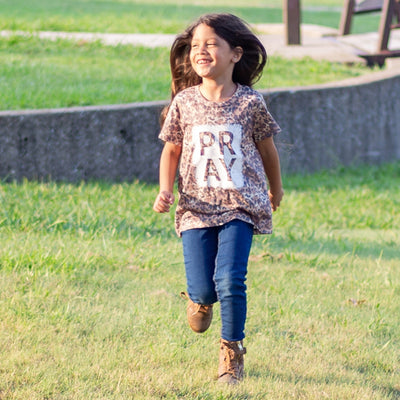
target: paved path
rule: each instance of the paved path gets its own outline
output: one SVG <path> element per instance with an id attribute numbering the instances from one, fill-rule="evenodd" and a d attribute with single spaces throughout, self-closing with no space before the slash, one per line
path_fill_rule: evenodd
<path id="1" fill-rule="evenodd" d="M 60 39 L 64 39 L 82 41 L 100 41 L 107 45 L 128 44 L 153 48 L 156 47 L 170 47 L 176 35 L 168 34 L 129 34 L 107 33 L 96 33 L 74 32 L 58 32 L 40 31 L 32 33 L 20 31 L 0 31 L 0 37 L 5 37 L 13 35 L 29 36 L 33 35 L 43 39 L 55 40 Z"/>
<path id="2" fill-rule="evenodd" d="M 375 53 L 377 48 L 378 40 L 378 32 L 362 34 L 352 34 L 344 36 L 338 36 L 338 32 L 336 29 L 314 25 L 301 24 L 301 45 L 291 46 L 286 45 L 284 31 L 285 28 L 283 24 L 268 24 L 266 25 L 255 25 L 256 29 L 260 32 L 260 36 L 267 51 L 271 54 L 277 54 L 289 58 L 300 58 L 308 56 L 314 59 L 348 63 L 359 62 L 365 61 L 357 55 L 364 53 Z M 392 30 L 390 36 L 389 49 L 397 50 L 400 49 L 400 30 Z"/>
<path id="3" fill-rule="evenodd" d="M 302 58 L 307 56 L 314 59 L 348 63 L 363 62 L 357 55 L 364 52 L 373 53 L 377 47 L 378 33 L 355 34 L 339 37 L 335 29 L 314 25 L 301 24 L 301 45 L 289 46 L 285 45 L 284 24 L 258 24 L 254 26 L 269 55 L 279 55 L 289 58 Z M 99 33 L 55 32 L 41 32 L 34 33 L 37 37 L 53 40 L 58 38 L 75 40 L 92 41 L 98 40 L 107 45 L 128 44 L 149 47 L 170 47 L 175 37 L 173 34 L 133 34 Z M 400 49 L 400 30 L 393 30 L 390 36 L 389 49 Z M 25 32 L 0 31 L 0 36 L 21 35 L 31 35 Z"/>

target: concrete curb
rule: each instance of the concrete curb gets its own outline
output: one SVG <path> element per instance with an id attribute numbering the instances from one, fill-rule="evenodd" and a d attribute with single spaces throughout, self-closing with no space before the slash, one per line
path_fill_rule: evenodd
<path id="1" fill-rule="evenodd" d="M 77 182 L 84 180 L 131 181 L 137 179 L 150 182 L 157 180 L 159 158 L 162 146 L 158 139 L 160 111 L 167 102 L 150 102 L 97 107 L 82 107 L 59 109 L 0 112 L 0 146 L 2 154 L 0 161 L 0 176 L 7 180 L 32 179 Z M 365 76 L 317 86 L 273 90 L 262 92 L 272 113 L 283 129 L 277 140 L 284 172 L 313 172 L 318 170 L 362 163 L 376 164 L 400 159 L 400 83 L 400 70 L 396 68 L 374 72 Z"/>

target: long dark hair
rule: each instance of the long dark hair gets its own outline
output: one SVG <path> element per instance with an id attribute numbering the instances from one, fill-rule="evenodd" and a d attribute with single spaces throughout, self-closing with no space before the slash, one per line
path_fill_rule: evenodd
<path id="1" fill-rule="evenodd" d="M 191 65 L 190 58 L 191 43 L 194 31 L 200 24 L 204 24 L 214 29 L 215 33 L 229 44 L 232 49 L 239 46 L 244 50 L 241 58 L 235 65 L 232 78 L 234 82 L 251 87 L 260 79 L 267 60 L 267 54 L 265 49 L 261 42 L 252 32 L 247 24 L 241 19 L 234 15 L 226 13 L 217 13 L 213 14 L 206 14 L 202 16 L 185 30 L 182 34 L 178 35 L 172 45 L 170 55 L 170 64 L 172 77 L 171 92 L 171 101 L 181 91 L 188 87 L 202 83 L 202 78 L 195 73 Z M 161 122 L 163 123 L 169 107 L 165 107 L 161 116 Z"/>

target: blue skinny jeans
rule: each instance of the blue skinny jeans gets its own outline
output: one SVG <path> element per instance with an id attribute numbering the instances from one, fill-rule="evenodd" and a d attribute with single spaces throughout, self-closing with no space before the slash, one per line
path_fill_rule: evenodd
<path id="1" fill-rule="evenodd" d="M 187 283 L 187 289 L 190 299 L 195 303 L 207 305 L 220 301 L 222 327 L 221 334 L 222 338 L 229 341 L 239 341 L 245 337 L 244 331 L 247 311 L 246 285 L 247 265 L 253 237 L 253 225 L 239 220 L 234 220 L 224 225 L 215 227 L 186 230 L 182 234 L 183 251 Z"/>

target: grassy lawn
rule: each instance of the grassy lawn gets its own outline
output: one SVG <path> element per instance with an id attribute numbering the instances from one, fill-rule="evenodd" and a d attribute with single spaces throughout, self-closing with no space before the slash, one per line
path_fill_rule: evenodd
<path id="1" fill-rule="evenodd" d="M 400 238 L 400 167 L 400 163 L 382 166 L 347 169 L 310 175 L 284 177 L 286 193 L 281 209 L 274 216 L 274 235 L 255 237 L 249 266 L 246 380 L 236 389 L 220 387 L 215 382 L 220 324 L 218 305 L 212 327 L 203 335 L 196 335 L 187 327 L 184 302 L 177 295 L 185 286 L 180 240 L 174 235 L 172 215 L 157 215 L 150 209 L 158 188 L 137 182 L 130 184 L 85 183 L 80 185 L 24 182 L 0 184 L 0 329 L 0 399 L 191 399 L 362 399 L 395 399 L 400 397 L 399 341 L 400 281 L 398 270 Z"/>
<path id="2" fill-rule="evenodd" d="M 104 46 L 99 43 L 90 43 L 67 41 L 59 41 L 55 42 L 33 38 L 15 37 L 8 40 L 0 40 L 0 91 L 2 95 L 0 99 L 0 109 L 49 108 L 148 101 L 168 99 L 170 85 L 169 58 L 169 49 L 165 48 L 152 49 L 129 46 Z"/>
<path id="3" fill-rule="evenodd" d="M 94 43 L 59 41 L 54 43 L 33 38 L 14 37 L 0 39 L 0 110 L 10 110 L 124 103 L 168 99 L 170 77 L 168 63 L 168 49 L 149 49 L 127 46 L 109 47 Z M 0 0 L 0 29 L 29 31 L 46 30 L 141 33 L 178 33 L 200 14 L 212 11 L 226 11 L 235 13 L 251 23 L 274 23 L 282 21 L 281 2 L 269 0 L 232 1 L 222 0 L 197 2 L 186 0 L 176 1 L 90 0 Z M 369 72 L 360 65 L 346 66 L 306 59 L 288 61 L 278 57 L 272 57 L 262 79 L 257 86 L 258 90 L 278 87 L 301 86 L 339 80 Z M 309 0 L 303 3 L 303 22 L 338 27 L 342 3 L 336 0 L 326 0 L 319 2 Z M 356 17 L 354 27 L 354 32 L 377 30 L 378 19 L 376 15 Z"/>
<path id="4" fill-rule="evenodd" d="M 94 182 L 75 184 L 25 182 L 0 184 L 0 400 L 173 399 L 204 400 L 247 399 L 332 399 L 343 400 L 366 399 L 387 400 L 400 398 L 399 340 L 400 282 L 398 271 L 400 236 L 400 163 L 373 167 L 345 168 L 330 172 L 283 177 L 286 194 L 281 208 L 274 216 L 275 234 L 255 237 L 249 264 L 246 380 L 237 388 L 225 388 L 215 384 L 220 324 L 218 305 L 211 328 L 204 335 L 194 335 L 186 325 L 185 304 L 178 296 L 185 284 L 181 245 L 173 230 L 173 215 L 158 215 L 150 210 L 158 187 L 137 182 L 118 184 Z M 97 43 L 49 42 L 31 38 L 14 37 L 0 41 L 0 109 L 43 108 L 167 99 L 169 90 L 168 49 L 146 49 L 127 46 L 107 47 Z M 281 2 L 253 0 L 244 1 L 212 0 L 195 1 L 73 0 L 0 0 L 0 29 L 93 31 L 104 32 L 174 32 L 181 30 L 194 17 L 210 10 L 235 12 L 250 22 L 281 22 Z M 274 56 L 257 88 L 305 85 L 350 77 L 364 72 L 360 66 L 348 67 L 308 60 L 288 61 Z M 335 0 L 305 0 L 303 21 L 337 27 L 341 4 Z M 356 30 L 374 26 L 378 17 L 370 15 Z"/>
<path id="5" fill-rule="evenodd" d="M 49 108 L 162 100 L 168 100 L 170 91 L 169 51 L 166 47 L 153 49 L 128 46 L 104 46 L 98 43 L 63 41 L 56 42 L 16 36 L 9 39 L 0 39 L 0 110 L 11 110 L 35 108 Z M 334 81 L 367 73 L 370 71 L 361 65 L 350 66 L 314 61 L 310 59 L 296 60 L 288 60 L 278 57 L 271 57 L 265 70 L 263 77 L 256 87 L 260 89 L 270 89 L 276 87 L 301 86 Z"/>
<path id="6" fill-rule="evenodd" d="M 29 30 L 54 30 L 100 32 L 139 32 L 176 33 L 180 31 L 191 21 L 199 15 L 207 12 L 224 11 L 235 13 L 251 23 L 271 23 L 282 22 L 282 2 L 274 0 L 259 1 L 255 0 L 245 1 L 210 0 L 199 2 L 187 0 L 175 1 L 155 0 L 151 1 L 119 0 L 12 0 L 0 0 L 0 29 Z M 302 19 L 304 23 L 312 23 L 337 28 L 343 3 L 337 0 L 327 0 L 320 2 L 309 0 L 302 4 Z M 355 17 L 354 32 L 363 32 L 377 29 L 379 19 L 377 15 L 368 15 Z"/>

